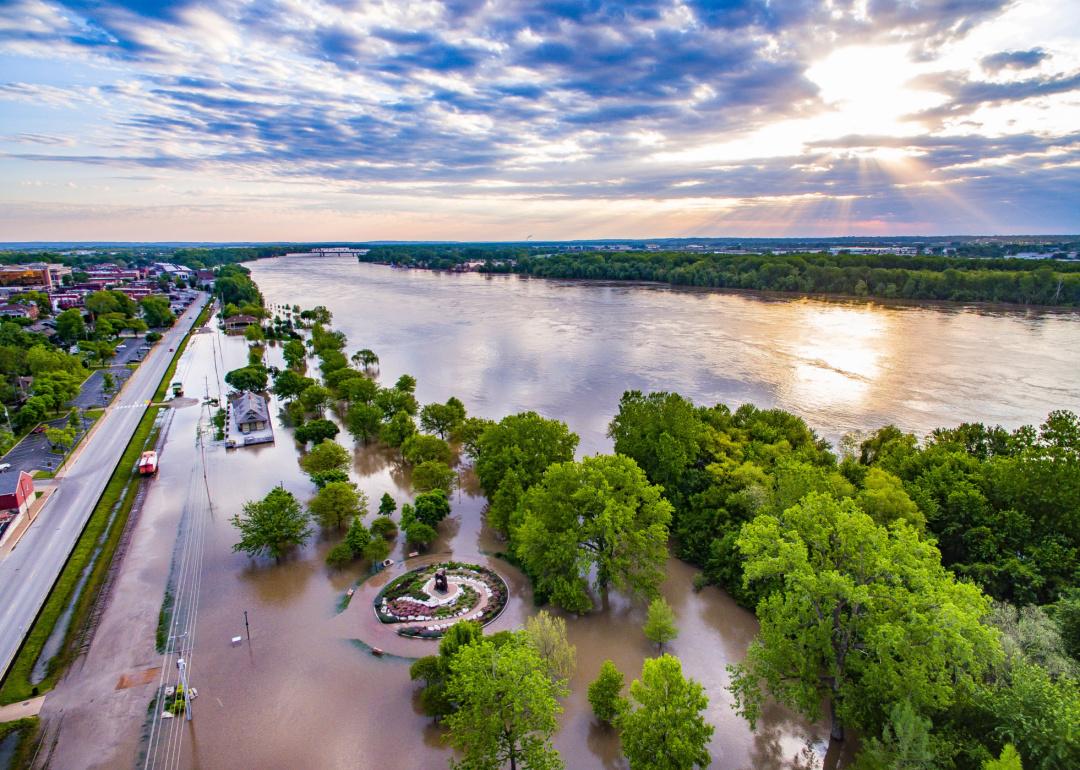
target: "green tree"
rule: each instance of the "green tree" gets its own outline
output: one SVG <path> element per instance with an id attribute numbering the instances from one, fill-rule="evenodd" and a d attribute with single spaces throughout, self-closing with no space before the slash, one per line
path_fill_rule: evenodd
<path id="1" fill-rule="evenodd" d="M 85 323 L 82 314 L 78 309 L 71 308 L 61 312 L 56 318 L 56 331 L 61 340 L 69 345 L 85 338 L 87 333 Z"/>
<path id="2" fill-rule="evenodd" d="M 558 727 L 557 717 L 562 709 L 557 699 L 568 694 L 564 681 L 551 679 L 546 672 L 544 663 L 533 647 L 519 634 L 500 647 L 488 639 L 463 647 L 455 654 L 450 664 L 451 675 L 447 683 L 447 694 L 450 701 L 458 705 L 458 709 L 447 717 L 448 740 L 464 756 L 461 762 L 452 761 L 451 766 L 461 770 L 495 770 L 508 764 L 512 770 L 553 770 L 564 766 L 549 740 Z"/>
<path id="3" fill-rule="evenodd" d="M 54 447 L 59 448 L 62 452 L 65 451 L 74 445 L 75 437 L 75 431 L 69 428 L 60 428 L 48 427 L 45 432 L 46 440 Z"/>
<path id="4" fill-rule="evenodd" d="M 932 724 L 931 720 L 920 716 L 906 700 L 893 705 L 889 713 L 889 718 L 883 729 L 881 739 L 871 737 L 866 740 L 858 756 L 857 767 L 861 770 L 934 770 L 942 765 L 934 747 L 931 732 Z"/>
<path id="5" fill-rule="evenodd" d="M 367 544 L 364 549 L 363 556 L 374 564 L 377 565 L 387 558 L 390 552 L 390 546 L 385 538 L 372 538 Z"/>
<path id="6" fill-rule="evenodd" d="M 475 469 L 482 488 L 489 499 L 493 499 L 507 474 L 513 470 L 518 484 L 523 491 L 540 480 L 550 464 L 571 461 L 579 440 L 562 422 L 542 418 L 533 411 L 504 417 L 498 424 L 487 426 L 477 440 Z M 489 524 L 499 531 L 509 532 L 509 514 L 517 504 L 517 500 L 507 500 L 499 512 L 489 511 Z"/>
<path id="7" fill-rule="evenodd" d="M 417 382 L 415 377 L 403 373 L 395 383 L 394 388 L 395 390 L 411 394 L 415 392 Z"/>
<path id="8" fill-rule="evenodd" d="M 279 485 L 273 489 L 262 500 L 246 502 L 241 513 L 233 516 L 231 522 L 240 532 L 241 540 L 233 546 L 233 551 L 242 551 L 253 557 L 266 552 L 278 562 L 290 547 L 304 545 L 311 535 L 308 516 L 294 496 Z"/>
<path id="9" fill-rule="evenodd" d="M 299 400 L 308 413 L 312 413 L 321 414 L 323 410 L 329 402 L 332 395 L 328 388 L 315 384 L 307 387 L 299 396 Z"/>
<path id="10" fill-rule="evenodd" d="M 367 502 L 366 495 L 351 483 L 338 481 L 329 483 L 322 487 L 308 505 L 308 509 L 316 521 L 324 528 L 341 529 L 353 519 L 366 515 Z"/>
<path id="11" fill-rule="evenodd" d="M 103 314 L 114 313 L 120 311 L 120 305 L 114 293 L 110 291 L 95 291 L 86 296 L 84 303 L 86 308 L 95 318 Z"/>
<path id="12" fill-rule="evenodd" d="M 274 377 L 273 391 L 274 395 L 283 400 L 290 400 L 298 397 L 309 388 L 317 384 L 313 379 L 302 376 L 292 369 L 285 369 L 277 373 Z"/>
<path id="13" fill-rule="evenodd" d="M 325 561 L 328 566 L 335 569 L 340 569 L 346 566 L 354 559 L 354 555 L 347 542 L 342 541 L 331 548 L 328 552 Z"/>
<path id="14" fill-rule="evenodd" d="M 448 497 L 444 489 L 435 489 L 416 496 L 413 506 L 414 516 L 418 520 L 433 527 L 437 526 L 450 512 L 450 506 Z"/>
<path id="15" fill-rule="evenodd" d="M 643 630 L 647 638 L 656 644 L 659 650 L 663 649 L 664 645 L 677 637 L 678 633 L 674 611 L 662 596 L 658 596 L 649 603 L 647 617 Z"/>
<path id="16" fill-rule="evenodd" d="M 466 410 L 464 405 L 458 398 L 452 397 L 444 404 L 434 403 L 424 406 L 420 412 L 420 423 L 423 430 L 435 434 L 441 438 L 447 439 L 456 434 L 462 426 L 466 418 Z"/>
<path id="17" fill-rule="evenodd" d="M 379 435 L 380 431 L 382 412 L 377 406 L 365 403 L 354 403 L 349 407 L 345 417 L 345 423 L 348 430 L 355 440 L 364 443 Z"/>
<path id="18" fill-rule="evenodd" d="M 310 442 L 317 444 L 329 439 L 333 439 L 339 432 L 338 426 L 330 420 L 322 419 L 316 419 L 307 422 L 295 429 L 294 434 L 296 440 L 303 444 Z"/>
<path id="19" fill-rule="evenodd" d="M 339 396 L 351 404 L 361 404 L 370 405 L 378 393 L 378 386 L 374 381 L 361 375 L 356 377 L 350 377 L 339 382 L 337 389 Z M 381 410 L 378 411 L 381 419 Z"/>
<path id="20" fill-rule="evenodd" d="M 225 376 L 225 382 L 238 391 L 261 392 L 266 390 L 268 382 L 268 372 L 263 366 L 247 366 L 227 372 Z"/>
<path id="21" fill-rule="evenodd" d="M 142 299 L 139 304 L 142 310 L 143 316 L 148 326 L 158 328 L 172 326 L 175 321 L 175 316 L 171 311 L 168 299 L 162 296 L 152 295 Z"/>
<path id="22" fill-rule="evenodd" d="M 331 482 L 349 482 L 349 474 L 343 469 L 335 468 L 329 470 L 316 472 L 308 475 L 312 482 L 318 489 L 321 489 Z"/>
<path id="23" fill-rule="evenodd" d="M 400 447 L 408 437 L 415 433 L 416 428 L 412 418 L 407 412 L 403 411 L 394 414 L 392 418 L 381 426 L 379 436 L 384 443 L 391 447 Z"/>
<path id="24" fill-rule="evenodd" d="M 251 343 L 257 343 L 265 340 L 265 335 L 261 326 L 261 325 L 252 323 L 244 329 L 244 336 L 247 341 Z"/>
<path id="25" fill-rule="evenodd" d="M 103 340 L 84 340 L 79 342 L 79 349 L 91 360 L 96 360 L 99 366 L 105 366 L 111 358 L 115 355 L 117 343 Z"/>
<path id="26" fill-rule="evenodd" d="M 353 354 L 352 360 L 355 364 L 363 367 L 365 371 L 371 371 L 379 366 L 379 358 L 371 349 L 362 349 Z"/>
<path id="27" fill-rule="evenodd" d="M 378 510 L 379 515 L 388 516 L 395 512 L 397 508 L 396 500 L 388 493 L 383 493 L 380 502 Z"/>
<path id="28" fill-rule="evenodd" d="M 289 340 L 282 346 L 282 351 L 285 363 L 289 369 L 297 371 L 302 371 L 306 368 L 307 351 L 303 343 L 299 340 Z"/>
<path id="29" fill-rule="evenodd" d="M 605 591 L 610 586 L 637 596 L 654 596 L 664 575 L 671 505 L 661 498 L 660 488 L 649 483 L 633 459 L 617 455 L 597 456 L 552 465 L 539 483 L 526 492 L 520 507 L 520 524 L 511 530 L 516 554 L 537 585 L 553 602 L 573 612 L 586 612 L 593 606 L 588 590 L 594 580 L 596 590 Z"/>
<path id="30" fill-rule="evenodd" d="M 1021 757 L 1013 744 L 1007 743 L 1003 748 L 998 758 L 987 761 L 983 763 L 982 770 L 1024 770 Z"/>
<path id="31" fill-rule="evenodd" d="M 102 388 L 104 393 L 111 394 L 116 386 L 115 379 L 112 373 L 106 370 L 102 375 Z"/>
<path id="32" fill-rule="evenodd" d="M 707 747 L 715 728 L 704 721 L 702 713 L 708 706 L 708 700 L 701 685 L 694 680 L 684 678 L 679 659 L 666 654 L 644 662 L 641 679 L 631 683 L 629 705 L 617 718 L 621 742 L 631 770 L 690 770 L 695 767 L 706 767 L 711 762 Z"/>
<path id="33" fill-rule="evenodd" d="M 598 676 L 589 686 L 587 696 L 595 716 L 604 724 L 612 725 L 621 711 L 625 708 L 626 703 L 621 694 L 625 682 L 624 676 L 611 660 L 605 660 L 601 666 Z"/>
<path id="34" fill-rule="evenodd" d="M 410 668 L 410 679 L 414 681 L 419 680 L 425 682 L 420 697 L 421 706 L 425 714 L 437 720 L 452 713 L 455 706 L 448 698 L 446 689 L 447 681 L 450 676 L 450 665 L 455 656 L 462 648 L 479 642 L 483 639 L 481 626 L 475 621 L 460 621 L 450 627 L 440 641 L 438 654 L 418 659 Z"/>
<path id="35" fill-rule="evenodd" d="M 364 525 L 362 521 L 363 512 L 354 517 L 344 540 L 344 544 L 348 547 L 353 558 L 358 558 L 365 555 L 372 539 L 372 534 Z"/>
<path id="36" fill-rule="evenodd" d="M 449 465 L 452 455 L 449 444 L 436 436 L 425 434 L 415 433 L 404 440 L 401 446 L 402 457 L 410 464 L 417 465 L 426 461 L 435 460 Z"/>
<path id="37" fill-rule="evenodd" d="M 865 732 L 879 733 L 889 705 L 907 698 L 918 713 L 948 707 L 957 693 L 972 688 L 990 662 L 1000 655 L 995 632 L 980 622 L 989 610 L 988 601 L 974 585 L 959 583 L 941 565 L 938 551 L 902 520 L 887 529 L 874 523 L 852 500 L 837 501 L 829 495 L 814 492 L 779 516 L 761 515 L 743 527 L 737 547 L 746 559 L 744 581 L 759 581 L 767 588 L 757 610 L 761 628 L 743 663 L 729 668 L 738 711 L 754 725 L 760 712 L 762 682 L 773 697 L 811 719 L 818 719 L 821 702 L 829 701 L 834 739 L 843 740 L 845 724 L 854 724 Z"/>
<path id="38" fill-rule="evenodd" d="M 573 675 L 576 664 L 576 647 L 568 642 L 566 620 L 542 610 L 527 620 L 524 632 L 528 640 L 544 662 L 549 675 L 554 680 L 569 680 Z"/>
<path id="39" fill-rule="evenodd" d="M 452 488 L 456 477 L 454 471 L 445 463 L 435 460 L 428 460 L 414 467 L 412 474 L 412 485 L 419 492 L 425 492 L 439 490 L 448 493 Z"/>
<path id="40" fill-rule="evenodd" d="M 350 454 L 345 448 L 333 441 L 323 441 L 315 446 L 305 455 L 301 458 L 300 463 L 303 470 L 310 475 L 317 473 L 335 470 L 347 470 L 351 459 Z"/>
<path id="41" fill-rule="evenodd" d="M 872 467 L 866 473 L 863 484 L 864 488 L 858 494 L 856 499 L 862 509 L 872 517 L 878 524 L 887 525 L 894 521 L 901 519 L 922 532 L 925 528 L 926 522 L 925 517 L 904 489 L 902 481 L 895 476 L 881 469 Z"/>
<path id="42" fill-rule="evenodd" d="M 388 516 L 378 516 L 373 521 L 370 528 L 372 535 L 388 539 L 392 539 L 397 535 L 398 529 L 397 524 Z"/>

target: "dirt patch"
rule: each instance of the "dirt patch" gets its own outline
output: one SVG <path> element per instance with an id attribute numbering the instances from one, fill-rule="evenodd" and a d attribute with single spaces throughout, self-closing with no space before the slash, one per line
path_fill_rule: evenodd
<path id="1" fill-rule="evenodd" d="M 116 685 L 115 689 L 120 690 L 151 683 L 157 680 L 161 671 L 161 667 L 152 667 L 139 672 L 122 674 Z"/>

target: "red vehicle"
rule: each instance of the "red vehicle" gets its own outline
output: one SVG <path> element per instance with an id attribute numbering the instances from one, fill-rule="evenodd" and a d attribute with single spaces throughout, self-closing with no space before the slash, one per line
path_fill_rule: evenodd
<path id="1" fill-rule="evenodd" d="M 158 467 L 158 459 L 156 451 L 147 451 L 142 453 L 138 466 L 140 475 L 144 476 L 148 476 L 156 474 Z"/>
<path id="2" fill-rule="evenodd" d="M 35 434 L 40 434 L 45 432 L 48 426 L 43 423 L 35 427 L 31 432 Z"/>

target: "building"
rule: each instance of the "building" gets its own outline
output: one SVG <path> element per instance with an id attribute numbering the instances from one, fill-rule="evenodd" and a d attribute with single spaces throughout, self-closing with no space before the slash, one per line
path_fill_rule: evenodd
<path id="1" fill-rule="evenodd" d="M 0 473 L 0 521 L 5 521 L 27 511 L 35 498 L 34 482 L 30 474 L 21 470 L 17 472 L 12 471 Z"/>
<path id="2" fill-rule="evenodd" d="M 259 323 L 259 320 L 253 316 L 243 314 L 239 314 L 225 318 L 225 328 L 226 332 L 244 332 L 248 326 Z"/>
<path id="3" fill-rule="evenodd" d="M 19 317 L 32 320 L 36 320 L 39 314 L 39 310 L 36 304 L 0 304 L 0 317 L 8 318 L 11 317 Z"/>
<path id="4" fill-rule="evenodd" d="M 228 427 L 227 446 L 234 447 L 274 442 L 274 438 L 267 400 L 262 396 L 255 393 L 243 392 L 229 397 L 228 404 L 227 423 Z"/>

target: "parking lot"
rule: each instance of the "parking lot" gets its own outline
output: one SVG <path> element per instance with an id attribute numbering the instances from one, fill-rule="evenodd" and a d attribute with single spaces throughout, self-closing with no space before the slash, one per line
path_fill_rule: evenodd
<path id="1" fill-rule="evenodd" d="M 139 362 L 144 358 L 147 351 L 143 337 L 125 338 L 119 342 L 125 347 L 119 348 L 108 370 L 102 369 L 94 371 L 83 384 L 78 396 L 69 403 L 82 411 L 102 408 L 109 403 L 121 386 L 133 372 L 126 364 Z M 9 464 L 8 472 L 41 470 L 51 472 L 57 468 L 63 456 L 50 450 L 46 435 L 42 432 L 29 434 L 0 459 L 0 464 Z M 104 371 L 110 371 L 114 379 L 114 388 L 111 394 L 104 393 Z M 65 416 L 42 423 L 55 427 L 64 427 L 68 421 Z M 77 433 L 77 439 L 81 439 L 88 422 L 84 420 L 84 428 Z"/>

